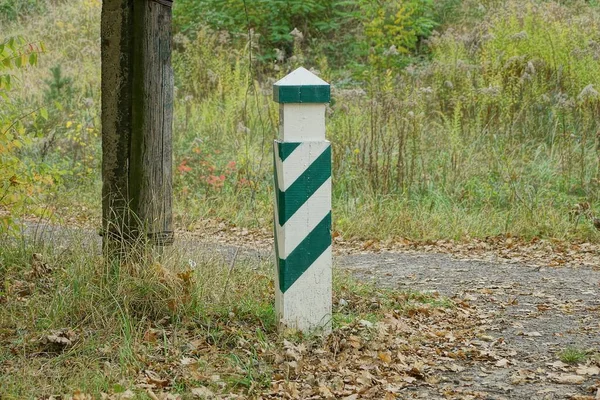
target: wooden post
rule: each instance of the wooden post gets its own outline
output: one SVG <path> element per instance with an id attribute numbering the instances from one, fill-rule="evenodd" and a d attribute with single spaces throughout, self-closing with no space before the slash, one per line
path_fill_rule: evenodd
<path id="1" fill-rule="evenodd" d="M 307 332 L 318 330 L 328 333 L 331 329 L 332 296 L 331 209 L 331 145 L 325 138 L 325 117 L 326 105 L 330 100 L 330 85 L 304 68 L 299 68 L 274 84 L 274 100 L 280 104 L 279 138 L 274 143 L 275 197 L 275 211 L 274 215 L 276 266 L 276 312 L 281 326 Z"/>
<path id="2" fill-rule="evenodd" d="M 167 245 L 173 242 L 172 215 L 172 136 L 174 79 L 171 63 L 172 34 L 171 30 L 172 0 L 104 0 L 102 14 L 102 67 L 103 229 L 105 245 L 114 240 L 124 249 L 123 242 L 134 243 L 148 239 L 154 245 Z"/>
<path id="3" fill-rule="evenodd" d="M 123 239 L 128 240 L 132 237 L 128 231 L 130 226 L 129 197 L 129 164 L 132 117 L 132 62 L 133 36 L 131 30 L 133 23 L 133 4 L 131 0 L 103 0 L 101 20 L 101 101 L 102 137 L 102 180 L 103 248 L 112 254 L 114 250 L 120 250 Z"/>
<path id="4" fill-rule="evenodd" d="M 172 216 L 172 139 L 174 75 L 171 64 L 172 44 L 172 0 L 135 0 L 134 4 L 133 115 L 131 146 L 131 164 L 129 185 L 131 196 L 131 208 L 136 217 L 138 231 L 147 234 L 152 243 L 156 245 L 172 244 L 173 239 Z"/>

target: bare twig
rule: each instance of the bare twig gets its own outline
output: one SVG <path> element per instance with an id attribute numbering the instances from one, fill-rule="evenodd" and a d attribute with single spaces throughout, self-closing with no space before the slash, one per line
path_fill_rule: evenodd
<path id="1" fill-rule="evenodd" d="M 16 119 L 11 123 L 6 130 L 2 132 L 3 135 L 7 134 L 16 124 L 18 122 L 35 113 L 41 109 L 41 107 L 38 108 L 26 114 L 24 114 Z"/>

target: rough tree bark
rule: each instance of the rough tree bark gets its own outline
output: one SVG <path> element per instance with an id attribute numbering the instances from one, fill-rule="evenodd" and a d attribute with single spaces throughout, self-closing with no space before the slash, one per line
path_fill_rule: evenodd
<path id="1" fill-rule="evenodd" d="M 126 252 L 132 243 L 139 243 L 149 239 L 154 245 L 168 245 L 173 241 L 172 218 L 172 161 L 173 73 L 171 63 L 171 0 L 103 0 L 101 28 L 102 68 L 102 173 L 103 183 L 102 196 L 104 249 L 111 255 L 115 248 Z"/>

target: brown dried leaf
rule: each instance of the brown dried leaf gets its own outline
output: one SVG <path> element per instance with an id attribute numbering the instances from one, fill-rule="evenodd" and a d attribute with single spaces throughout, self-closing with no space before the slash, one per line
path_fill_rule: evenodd
<path id="1" fill-rule="evenodd" d="M 509 364 L 509 360 L 508 360 L 505 358 L 498 360 L 495 364 L 496 367 L 507 368 Z"/>
<path id="2" fill-rule="evenodd" d="M 13 295 L 17 297 L 25 297 L 29 296 L 34 292 L 35 286 L 33 283 L 24 281 L 16 280 L 9 287 L 8 292 Z"/>
<path id="3" fill-rule="evenodd" d="M 392 360 L 390 352 L 379 352 L 378 357 L 380 360 L 387 364 L 389 364 L 393 361 Z"/>
<path id="4" fill-rule="evenodd" d="M 146 379 L 145 379 L 148 384 L 158 388 L 163 388 L 169 385 L 170 381 L 169 379 L 164 379 L 159 376 L 156 372 L 149 370 L 145 370 L 144 373 L 146 377 Z"/>
<path id="5" fill-rule="evenodd" d="M 73 393 L 72 400 L 93 400 L 93 396 L 88 394 L 83 393 L 79 390 L 77 390 Z"/>
<path id="6" fill-rule="evenodd" d="M 59 346 L 64 347 L 70 346 L 77 340 L 78 336 L 73 330 L 69 329 L 64 329 L 60 330 L 54 330 L 50 332 L 50 334 L 42 338 L 42 344 L 54 344 Z"/>
<path id="7" fill-rule="evenodd" d="M 600 375 L 600 368 L 596 366 L 585 366 L 577 369 L 576 372 L 579 375 Z"/>
<path id="8" fill-rule="evenodd" d="M 328 387 L 323 384 L 320 384 L 319 387 L 318 392 L 319 390 L 319 394 L 325 398 L 335 398 L 335 397 Z"/>
<path id="9" fill-rule="evenodd" d="M 52 269 L 48 264 L 43 261 L 43 256 L 39 253 L 33 253 L 31 261 L 31 271 L 29 274 L 33 277 L 38 278 L 48 274 L 52 273 Z"/>
<path id="10" fill-rule="evenodd" d="M 200 386 L 200 387 L 193 388 L 192 387 L 191 392 L 194 398 L 205 399 L 211 399 L 215 398 L 215 395 L 211 390 L 204 386 Z"/>
<path id="11" fill-rule="evenodd" d="M 585 377 L 579 375 L 565 374 L 549 374 L 549 377 L 551 381 L 561 384 L 580 384 L 584 382 L 585 381 Z"/>

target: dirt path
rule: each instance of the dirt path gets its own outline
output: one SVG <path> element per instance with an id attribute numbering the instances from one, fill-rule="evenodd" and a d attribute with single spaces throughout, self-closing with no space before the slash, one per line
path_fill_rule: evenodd
<path id="1" fill-rule="evenodd" d="M 583 399 L 600 400 L 600 267 L 592 265 L 584 266 L 566 263 L 559 267 L 547 267 L 540 261 L 534 266 L 508 262 L 488 262 L 457 258 L 447 254 L 433 253 L 409 252 L 357 252 L 335 256 L 336 267 L 350 270 L 360 279 L 372 281 L 381 286 L 408 291 L 435 291 L 469 307 L 477 317 L 481 334 L 462 343 L 460 353 L 466 347 L 474 351 L 451 359 L 448 367 L 440 367 L 440 381 L 423 383 L 404 389 L 401 398 L 444 399 Z M 240 256 L 263 260 L 272 257 L 270 247 L 264 240 L 252 247 L 236 244 L 235 238 L 217 243 L 196 238 L 185 237 L 177 244 L 183 248 L 217 252 L 227 259 L 239 252 Z M 59 242 L 75 236 L 85 241 L 98 241 L 98 236 L 91 231 L 54 228 L 35 229 L 29 226 L 27 234 L 50 237 Z M 560 361 L 564 349 L 578 350 L 587 352 L 578 363 L 566 364 Z M 448 341 L 455 340 L 449 335 Z"/>
<path id="2" fill-rule="evenodd" d="M 489 360 L 461 360 L 457 370 L 443 375 L 449 381 L 431 389 L 419 390 L 418 398 L 443 398 L 448 390 L 487 399 L 554 399 L 579 398 L 600 399 L 598 369 L 598 360 L 587 362 L 594 367 L 586 369 L 560 363 L 559 354 L 567 348 L 600 351 L 600 270 L 588 267 L 576 267 L 566 266 L 558 268 L 530 267 L 515 263 L 493 263 L 458 259 L 442 254 L 421 254 L 380 253 L 350 255 L 338 258 L 336 264 L 353 271 L 360 279 L 372 280 L 379 285 L 404 290 L 435 291 L 459 301 L 467 301 L 487 318 L 486 335 L 480 339 L 489 345 L 491 356 Z"/>

